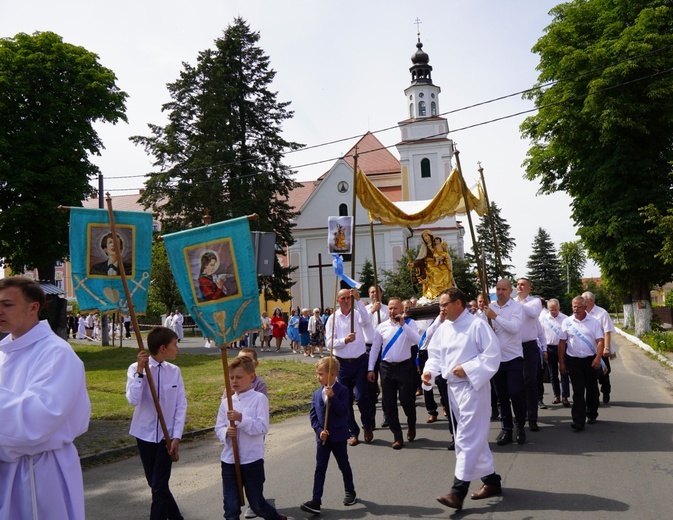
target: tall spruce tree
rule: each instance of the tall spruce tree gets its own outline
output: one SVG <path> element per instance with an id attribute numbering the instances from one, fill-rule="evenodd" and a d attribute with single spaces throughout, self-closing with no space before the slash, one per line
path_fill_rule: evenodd
<path id="1" fill-rule="evenodd" d="M 504 276 L 508 278 L 515 277 L 511 271 L 512 265 L 505 262 L 511 261 L 511 255 L 516 244 L 514 239 L 510 235 L 510 225 L 500 216 L 500 210 L 494 202 L 491 201 L 490 214 L 484 214 L 480 219 L 477 229 L 477 238 L 480 252 L 484 257 L 476 260 L 479 262 L 474 264 L 481 266 L 483 261 L 485 261 L 488 285 L 489 290 L 493 291 L 497 282 L 501 277 L 496 255 L 495 241 L 494 241 L 491 229 L 490 218 L 493 219 L 499 250 Z M 466 257 L 474 262 L 473 255 L 466 254 Z M 481 268 L 476 270 L 481 273 Z"/>
<path id="2" fill-rule="evenodd" d="M 533 293 L 541 296 L 545 298 L 562 298 L 564 294 L 563 281 L 561 276 L 560 265 L 556 250 L 550 236 L 543 228 L 539 228 L 532 245 L 532 252 L 527 263 L 528 273 L 528 277 L 531 282 L 533 289 Z"/>
<path id="3" fill-rule="evenodd" d="M 367 298 L 368 296 L 369 287 L 373 286 L 375 283 L 373 265 L 371 261 L 367 258 L 366 258 L 360 271 L 358 281 L 362 283 L 362 285 L 359 291 L 360 296 Z M 379 284 L 380 286 L 380 280 L 378 280 Z M 378 279 L 378 272 L 377 277 Z"/>
<path id="4" fill-rule="evenodd" d="M 185 62 L 179 79 L 167 85 L 172 100 L 162 106 L 170 121 L 165 126 L 149 125 L 151 135 L 130 138 L 155 158 L 154 165 L 158 170 L 150 174 L 141 200 L 147 206 L 163 213 L 166 232 L 202 225 L 206 208 L 214 223 L 257 212 L 260 218 L 250 224 L 253 229 L 276 232 L 276 246 L 283 248 L 292 244 L 293 217 L 297 216 L 288 202 L 289 193 L 297 185 L 291 176 L 293 172 L 282 163 L 284 153 L 301 148 L 299 144 L 281 138 L 281 125 L 294 114 L 288 110 L 289 102 L 278 102 L 277 93 L 269 89 L 276 73 L 270 68 L 269 58 L 257 44 L 260 38 L 259 33 L 252 31 L 243 19 L 237 18 L 214 43 L 215 47 L 199 53 L 195 67 Z M 267 299 L 289 300 L 291 283 L 289 276 L 290 268 L 283 268 L 276 260 L 273 277 L 259 277 Z"/>

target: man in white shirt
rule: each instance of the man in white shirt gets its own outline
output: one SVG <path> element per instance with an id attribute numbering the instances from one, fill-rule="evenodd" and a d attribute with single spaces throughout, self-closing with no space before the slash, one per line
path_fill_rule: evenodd
<path id="1" fill-rule="evenodd" d="M 175 313 L 172 319 L 172 330 L 176 333 L 177 337 L 177 341 L 179 342 L 183 339 L 184 335 L 183 329 L 184 317 L 179 309 L 176 309 Z"/>
<path id="2" fill-rule="evenodd" d="M 540 370 L 541 362 L 540 346 L 538 344 L 538 320 L 542 307 L 540 299 L 529 296 L 532 289 L 530 281 L 525 278 L 520 278 L 516 284 L 517 296 L 516 301 L 522 305 L 521 336 L 524 364 L 524 384 L 528 423 L 530 431 L 540 431 L 537 422 L 539 401 L 538 390 L 538 374 Z"/>
<path id="3" fill-rule="evenodd" d="M 383 303 L 383 292 L 381 287 L 369 286 L 368 293 L 371 302 L 366 306 L 367 311 L 370 315 L 373 331 L 381 323 L 386 322 L 389 318 L 389 310 L 387 305 Z M 368 401 L 370 408 L 370 414 L 372 417 L 372 428 L 375 428 L 376 405 L 379 394 L 379 379 L 380 359 L 378 359 L 375 365 L 374 372 L 374 379 L 372 382 L 368 376 L 367 386 L 368 392 Z M 389 426 L 382 397 L 383 421 L 381 426 L 385 428 Z M 366 345 L 368 357 L 371 350 L 372 345 L 371 341 L 367 341 Z"/>
<path id="4" fill-rule="evenodd" d="M 374 367 L 380 358 L 380 367 L 384 409 L 394 440 L 392 447 L 397 450 L 401 449 L 404 444 L 397 405 L 398 397 L 407 418 L 407 440 L 411 442 L 416 438 L 416 412 L 415 403 L 416 383 L 414 375 L 416 371 L 415 361 L 412 357 L 411 347 L 418 344 L 420 339 L 415 322 L 410 319 L 406 320 L 402 314 L 402 301 L 397 296 L 389 299 L 388 306 L 390 319 L 378 325 L 375 332 L 368 362 L 369 371 L 368 376 L 369 381 L 373 383 L 375 379 Z"/>
<path id="5" fill-rule="evenodd" d="M 39 312 L 45 301 L 44 293 L 37 282 L 24 277 L 8 277 L 0 280 L 0 331 L 8 334 L 0 343 L 0 491 L 0 519 L 42 519 L 85 520 L 82 473 L 78 453 L 72 441 L 87 430 L 91 408 L 86 386 L 84 366 L 69 344 L 54 334 L 47 321 L 39 321 Z"/>
<path id="6" fill-rule="evenodd" d="M 513 422 L 512 411 L 517 425 L 516 438 L 517 444 L 523 444 L 526 440 L 526 435 L 524 430 L 526 410 L 524 391 L 523 366 L 524 362 L 520 335 L 522 314 L 522 306 L 511 298 L 512 286 L 510 280 L 502 278 L 496 285 L 496 301 L 491 303 L 485 309 L 486 317 L 490 319 L 492 326 L 499 341 L 501 352 L 500 367 L 493 377 L 499 404 L 499 412 L 502 430 L 495 441 L 501 446 L 513 442 Z"/>
<path id="7" fill-rule="evenodd" d="M 566 318 L 562 325 L 559 343 L 559 362 L 561 374 L 569 374 L 573 390 L 573 401 L 571 410 L 572 422 L 571 427 L 576 431 L 582 431 L 585 426 L 585 419 L 588 424 L 595 424 L 598 415 L 599 395 L 598 388 L 597 371 L 601 370 L 601 361 L 604 349 L 603 332 L 600 323 L 586 312 L 586 301 L 580 295 L 572 300 L 573 316 Z"/>
<path id="8" fill-rule="evenodd" d="M 145 350 L 138 351 L 137 362 L 129 366 L 127 373 L 126 400 L 135 407 L 129 433 L 136 438 L 140 457 L 148 484 L 152 490 L 152 500 L 150 520 L 179 520 L 183 519 L 169 486 L 172 463 L 179 461 L 179 443 L 184 429 L 187 406 L 183 381 L 179 367 L 168 362 L 178 356 L 177 336 L 173 330 L 163 327 L 154 327 L 147 336 L 147 341 L 150 357 Z M 151 372 L 157 395 L 170 439 L 170 451 L 167 446 L 146 375 L 148 370 Z"/>
<path id="9" fill-rule="evenodd" d="M 350 438 L 349 445 L 353 446 L 357 445 L 360 428 L 355 420 L 353 408 L 353 403 L 356 398 L 360 414 L 365 442 L 370 443 L 373 439 L 373 418 L 369 402 L 367 388 L 368 357 L 366 353 L 366 344 L 373 338 L 374 332 L 372 327 L 371 316 L 367 311 L 356 289 L 343 289 L 338 292 L 337 299 L 339 307 L 328 319 L 326 325 L 326 344 L 328 349 L 334 349 L 335 355 L 340 362 L 338 381 L 349 389 L 350 398 L 349 419 Z M 351 332 L 351 311 L 354 311 L 353 328 Z M 355 300 L 355 309 L 351 309 L 351 298 Z"/>
<path id="10" fill-rule="evenodd" d="M 545 342 L 547 346 L 549 375 L 554 397 L 552 404 L 563 404 L 564 407 L 569 407 L 569 380 L 567 375 L 561 375 L 559 381 L 559 366 L 558 347 L 562 323 L 568 317 L 560 311 L 560 304 L 557 299 L 551 298 L 547 304 L 548 312 L 541 312 L 539 320 L 542 325 L 545 336 Z"/>
<path id="11" fill-rule="evenodd" d="M 446 318 L 432 337 L 429 349 L 429 357 L 422 378 L 425 385 L 430 385 L 435 375 L 441 372 L 447 383 L 450 407 L 457 420 L 455 435 L 456 458 L 454 480 L 451 490 L 447 495 L 437 498 L 440 503 L 457 510 L 461 509 L 471 481 L 480 478 L 483 484 L 479 490 L 471 495 L 472 500 L 486 499 L 502 493 L 501 478 L 494 470 L 494 460 L 488 444 L 488 435 L 490 428 L 490 381 L 500 365 L 500 350 L 496 336 L 487 324 L 466 311 L 466 297 L 458 288 L 450 288 L 440 294 L 440 311 Z"/>
<path id="12" fill-rule="evenodd" d="M 610 379 L 611 367 L 610 360 L 615 358 L 616 354 L 611 343 L 611 335 L 615 330 L 613 322 L 607 311 L 595 304 L 595 297 L 592 292 L 586 291 L 582 295 L 587 305 L 586 312 L 593 317 L 597 319 L 603 328 L 604 338 L 604 344 L 603 361 L 608 370 L 599 377 L 600 390 L 603 396 L 603 401 L 606 405 L 610 402 L 611 384 Z"/>

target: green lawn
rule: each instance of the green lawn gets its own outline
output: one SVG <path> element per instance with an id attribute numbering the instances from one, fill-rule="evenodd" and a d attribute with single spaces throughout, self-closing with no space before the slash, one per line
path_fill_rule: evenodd
<path id="1" fill-rule="evenodd" d="M 128 366 L 136 360 L 136 349 L 73 345 L 74 350 L 85 364 L 88 390 L 92 405 L 92 420 L 132 419 L 133 407 L 128 404 L 125 398 L 126 373 Z M 188 402 L 187 418 L 185 432 L 214 426 L 224 386 L 223 370 L 221 357 L 187 354 L 180 354 L 174 363 L 181 368 Z M 309 407 L 312 393 L 317 387 L 314 365 L 295 361 L 261 361 L 256 374 L 267 384 L 272 420 L 279 420 L 285 417 L 307 411 Z"/>

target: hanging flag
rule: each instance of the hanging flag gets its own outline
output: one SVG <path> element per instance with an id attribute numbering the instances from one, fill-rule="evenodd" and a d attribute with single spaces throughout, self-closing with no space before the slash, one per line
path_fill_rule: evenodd
<path id="1" fill-rule="evenodd" d="M 337 254 L 333 254 L 333 267 L 336 278 L 337 277 L 344 282 L 350 287 L 359 289 L 362 287 L 362 283 L 354 280 L 345 274 L 343 267 L 343 257 Z"/>
<path id="2" fill-rule="evenodd" d="M 330 216 L 328 219 L 328 250 L 330 254 L 350 254 L 352 249 L 353 233 L 353 216 Z"/>
<path id="3" fill-rule="evenodd" d="M 108 211 L 104 209 L 89 209 L 72 207 L 70 214 L 70 254 L 73 283 L 80 310 L 107 312 L 119 309 L 122 313 L 128 313 L 128 305 L 123 288 L 120 269 L 124 269 L 136 312 L 142 314 L 146 312 L 150 275 L 152 235 L 153 225 L 152 214 L 145 212 L 114 211 L 114 218 L 120 243 L 121 251 L 116 252 L 111 231 Z"/>
<path id="4" fill-rule="evenodd" d="M 217 345 L 222 345 L 241 339 L 247 331 L 260 328 L 259 297 L 254 250 L 247 216 L 166 235 L 163 237 L 170 264 L 181 295 L 188 311 L 205 336 L 214 339 Z"/>

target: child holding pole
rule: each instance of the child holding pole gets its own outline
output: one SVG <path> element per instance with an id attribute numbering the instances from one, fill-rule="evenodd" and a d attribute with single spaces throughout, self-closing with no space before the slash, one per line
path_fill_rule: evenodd
<path id="1" fill-rule="evenodd" d="M 240 517 L 241 509 L 235 465 L 234 449 L 232 439 L 236 439 L 243 486 L 251 509 L 260 517 L 266 520 L 286 520 L 285 515 L 280 515 L 266 500 L 263 495 L 264 471 L 264 438 L 269 428 L 269 405 L 265 395 L 252 389 L 255 378 L 255 368 L 253 360 L 247 356 L 241 356 L 233 359 L 228 365 L 232 405 L 230 410 L 226 399 L 222 399 L 218 413 L 215 432 L 224 445 L 221 457 L 225 519 L 236 519 Z"/>
<path id="2" fill-rule="evenodd" d="M 301 510 L 315 514 L 320 514 L 323 490 L 330 455 L 333 453 L 343 477 L 345 492 L 344 505 L 349 506 L 355 504 L 356 498 L 352 472 L 347 453 L 347 442 L 349 438 L 349 415 L 350 399 L 348 389 L 335 380 L 339 371 L 339 361 L 334 357 L 319 359 L 316 365 L 316 378 L 322 386 L 314 392 L 310 411 L 311 425 L 316 434 L 317 449 L 312 500 L 301 504 Z"/>

